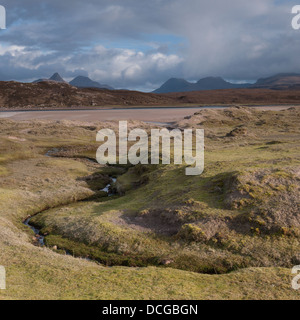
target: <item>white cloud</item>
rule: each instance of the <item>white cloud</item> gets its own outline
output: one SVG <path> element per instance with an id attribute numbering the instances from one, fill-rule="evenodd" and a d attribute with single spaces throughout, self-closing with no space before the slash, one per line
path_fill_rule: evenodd
<path id="1" fill-rule="evenodd" d="M 133 88 L 139 86 L 144 86 L 145 80 L 148 82 L 156 85 L 160 83 L 161 79 L 167 78 L 169 74 L 175 73 L 180 65 L 184 60 L 175 54 L 150 53 L 125 49 L 108 49 L 101 46 L 97 46 L 89 52 L 83 53 L 84 57 L 80 55 L 76 55 L 71 58 L 67 64 L 71 69 L 75 69 L 78 65 L 78 61 L 86 61 L 81 64 L 91 77 L 100 81 L 114 84 L 116 86 L 122 88 L 126 87 Z"/>
<path id="2" fill-rule="evenodd" d="M 184 77 L 188 79 L 197 79 L 203 76 L 213 75 L 235 80 L 252 79 L 280 72 L 300 72 L 299 59 L 300 33 L 291 28 L 291 9 L 294 3 L 290 0 L 281 1 L 277 0 L 151 0 L 85 0 L 53 0 L 46 3 L 41 1 L 27 0 L 21 3 L 17 0 L 2 0 L 1 4 L 7 6 L 8 22 L 7 30 L 0 33 L 1 44 L 0 51 L 0 79 L 24 79 L 48 76 L 55 71 L 60 71 L 67 79 L 78 73 L 89 74 L 91 78 L 117 87 L 138 88 L 153 87 L 160 84 L 171 77 Z M 186 39 L 185 44 L 169 46 L 161 39 L 166 39 L 168 34 Z"/>
<path id="3" fill-rule="evenodd" d="M 109 49 L 102 46 L 97 46 L 81 53 L 68 54 L 68 56 L 62 55 L 57 55 L 51 52 L 43 52 L 39 50 L 33 50 L 29 51 L 26 47 L 18 46 L 12 46 L 6 47 L 0 46 L 0 68 L 3 74 L 7 73 L 7 77 L 14 79 L 19 79 L 18 77 L 14 77 L 15 73 L 11 73 L 10 67 L 20 71 L 20 77 L 26 80 L 33 80 L 33 78 L 24 78 L 23 73 L 25 73 L 25 77 L 33 71 L 40 72 L 44 72 L 38 77 L 49 77 L 54 71 L 58 71 L 68 79 L 80 74 L 87 74 L 93 79 L 105 83 L 111 84 L 119 88 L 134 88 L 153 89 L 160 83 L 160 79 L 168 77 L 168 74 L 176 72 L 176 70 L 183 61 L 183 59 L 173 54 L 169 55 L 160 53 L 150 53 L 126 49 Z M 145 87 L 145 78 L 147 84 Z"/>

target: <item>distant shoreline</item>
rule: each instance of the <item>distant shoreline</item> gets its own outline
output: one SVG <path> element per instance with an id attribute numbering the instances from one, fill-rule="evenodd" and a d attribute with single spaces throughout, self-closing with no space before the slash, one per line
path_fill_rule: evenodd
<path id="1" fill-rule="evenodd" d="M 17 121 L 45 120 L 56 121 L 65 120 L 86 122 L 131 120 L 158 123 L 166 123 L 178 121 L 185 117 L 193 115 L 197 110 L 206 109 L 222 109 L 230 106 L 202 106 L 180 107 L 146 107 L 124 108 L 106 108 L 72 109 L 28 110 L 10 110 L 0 111 L 0 119 L 9 119 Z M 290 108 L 293 105 L 273 105 L 271 106 L 250 106 L 254 108 L 259 108 L 263 110 L 269 110 L 278 111 Z"/>
<path id="2" fill-rule="evenodd" d="M 227 108 L 237 106 L 246 107 L 275 109 L 282 108 L 296 107 L 300 107 L 300 104 L 293 104 L 290 103 L 286 104 L 240 104 L 218 104 L 212 105 L 208 104 L 202 105 L 196 104 L 177 106 L 168 105 L 164 106 L 156 106 L 158 105 L 150 106 L 114 106 L 92 107 L 94 108 L 88 107 L 72 107 L 38 108 L 0 108 L 0 113 L 7 112 L 54 112 L 85 111 L 98 111 L 121 110 L 141 110 L 164 109 L 202 109 L 211 108 L 216 109 Z"/>

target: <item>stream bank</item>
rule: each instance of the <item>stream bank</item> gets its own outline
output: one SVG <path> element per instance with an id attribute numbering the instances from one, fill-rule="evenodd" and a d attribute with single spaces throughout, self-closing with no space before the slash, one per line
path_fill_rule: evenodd
<path id="1" fill-rule="evenodd" d="M 41 231 L 35 227 L 35 226 L 30 223 L 32 218 L 40 214 L 42 212 L 40 212 L 28 218 L 24 221 L 23 220 L 23 224 L 27 226 L 34 232 L 37 245 L 42 247 L 45 246 L 45 236 L 41 234 Z M 111 182 L 105 186 L 106 187 L 102 189 L 99 191 L 105 192 L 109 195 L 107 196 L 113 196 L 114 194 L 111 190 L 111 185 L 115 183 L 117 179 L 110 176 Z"/>

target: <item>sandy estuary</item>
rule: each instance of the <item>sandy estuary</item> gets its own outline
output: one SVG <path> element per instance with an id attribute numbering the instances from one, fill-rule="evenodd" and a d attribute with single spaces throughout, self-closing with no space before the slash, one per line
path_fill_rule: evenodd
<path id="1" fill-rule="evenodd" d="M 103 121 L 139 120 L 140 121 L 158 123 L 168 123 L 177 121 L 185 117 L 193 115 L 197 111 L 205 109 L 224 109 L 224 106 L 209 106 L 205 107 L 171 107 L 135 108 L 94 109 L 70 110 L 51 110 L 29 111 L 0 111 L 0 118 L 7 118 L 13 120 L 36 120 L 40 119 L 47 120 L 69 120 L 86 122 Z M 254 107 L 263 110 L 271 110 L 276 111 L 288 109 L 291 106 L 286 106 L 264 106 Z"/>

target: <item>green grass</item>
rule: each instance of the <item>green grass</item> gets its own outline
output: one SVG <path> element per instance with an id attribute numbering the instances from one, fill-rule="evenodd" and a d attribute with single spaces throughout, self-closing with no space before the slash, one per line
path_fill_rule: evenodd
<path id="1" fill-rule="evenodd" d="M 95 144 L 95 132 L 81 125 L 48 122 L 14 123 L 8 120 L 1 120 L 0 151 L 0 263 L 7 268 L 7 291 L 0 291 L 0 299 L 299 299 L 299 293 L 291 289 L 291 266 L 298 264 L 299 240 L 297 220 L 291 221 L 286 212 L 294 212 L 297 201 L 298 181 L 294 172 L 300 166 L 299 143 L 299 116 L 286 111 L 283 116 L 273 112 L 249 114 L 244 110 L 234 111 L 233 118 L 222 111 L 198 115 L 186 120 L 189 127 L 205 127 L 207 131 L 204 174 L 196 177 L 185 176 L 184 166 L 156 166 L 128 168 L 101 167 L 84 159 L 94 157 Z M 32 220 L 46 234 L 47 249 L 34 246 L 33 232 L 21 223 L 28 215 L 36 215 Z M 106 185 L 108 176 L 118 177 L 117 187 L 123 196 L 100 198 L 99 189 Z M 244 121 L 247 122 L 249 136 L 225 138 L 226 134 Z M 45 152 L 54 147 L 64 149 L 59 158 L 45 157 Z M 99 174 L 99 179 L 88 178 Z M 95 260 L 89 261 L 77 257 L 83 257 Z M 65 254 L 66 249 L 74 257 Z"/>

